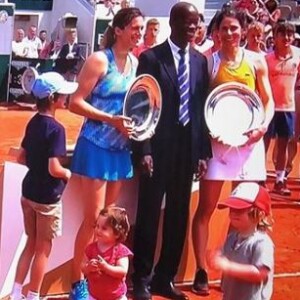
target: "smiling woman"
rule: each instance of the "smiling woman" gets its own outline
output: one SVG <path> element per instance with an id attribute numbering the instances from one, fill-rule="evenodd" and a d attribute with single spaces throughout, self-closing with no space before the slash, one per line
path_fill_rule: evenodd
<path id="1" fill-rule="evenodd" d="M 92 238 L 94 225 L 101 209 L 105 206 L 115 203 L 124 179 L 130 179 L 133 175 L 133 170 L 130 155 L 129 137 L 133 134 L 133 126 L 130 118 L 124 117 L 122 113 L 125 95 L 136 73 L 137 61 L 130 51 L 138 42 L 141 37 L 144 20 L 142 13 L 136 8 L 125 8 L 118 11 L 113 20 L 112 25 L 106 32 L 107 36 L 103 51 L 93 53 L 86 61 L 78 78 L 79 86 L 78 92 L 70 100 L 70 110 L 86 118 L 78 138 L 73 157 L 71 168 L 74 177 L 80 178 L 82 194 L 81 199 L 84 213 L 83 220 L 75 241 L 72 279 L 73 283 L 70 298 L 78 300 L 87 298 L 86 283 L 83 278 L 80 268 L 85 248 Z M 89 102 L 85 100 L 89 97 Z"/>
<path id="2" fill-rule="evenodd" d="M 198 269 L 195 282 L 200 287 L 197 292 L 200 294 L 207 293 L 208 283 L 206 269 L 206 250 L 209 234 L 209 223 L 218 201 L 220 197 L 222 188 L 225 181 L 233 181 L 235 186 L 239 181 L 264 181 L 266 178 L 265 157 L 264 146 L 262 138 L 273 116 L 274 110 L 274 106 L 270 84 L 268 80 L 268 74 L 265 60 L 258 54 L 249 51 L 240 47 L 240 43 L 243 31 L 246 25 L 246 15 L 236 11 L 230 7 L 225 7 L 216 20 L 216 27 L 218 31 L 221 44 L 221 49 L 211 55 L 208 59 L 210 75 L 210 87 L 213 89 L 225 83 L 236 82 L 258 94 L 263 104 L 265 117 L 263 121 L 246 133 L 243 145 L 229 145 L 218 136 L 213 136 L 211 139 L 214 156 L 209 160 L 206 174 L 201 182 L 201 195 L 200 199 L 193 223 L 193 231 L 194 247 Z M 238 106 L 234 105 L 231 110 L 232 118 L 237 114 Z M 225 126 L 223 116 L 220 121 L 220 127 Z M 236 122 L 235 127 L 242 123 Z"/>

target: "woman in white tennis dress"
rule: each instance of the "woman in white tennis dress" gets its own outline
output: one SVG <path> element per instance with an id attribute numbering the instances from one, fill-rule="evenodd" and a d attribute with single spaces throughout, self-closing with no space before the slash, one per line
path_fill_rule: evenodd
<path id="1" fill-rule="evenodd" d="M 208 280 L 206 269 L 206 252 L 209 233 L 209 222 L 218 202 L 224 182 L 232 181 L 235 186 L 241 181 L 258 181 L 265 180 L 266 175 L 264 146 L 262 138 L 266 131 L 274 113 L 274 106 L 272 94 L 268 77 L 268 73 L 266 63 L 263 57 L 240 47 L 240 42 L 245 23 L 245 19 L 243 13 L 238 13 L 230 8 L 227 8 L 220 13 L 216 20 L 216 24 L 221 42 L 221 49 L 213 54 L 208 60 L 211 71 L 211 89 L 227 82 L 237 82 L 246 86 L 253 91 L 256 91 L 260 97 L 264 106 L 265 114 L 265 118 L 262 124 L 257 128 L 247 133 L 244 146 L 234 147 L 225 144 L 216 137 L 212 139 L 213 158 L 209 160 L 207 173 L 201 181 L 200 194 L 200 199 L 193 222 L 193 240 L 197 266 L 197 270 L 192 290 L 198 294 L 209 294 Z M 232 107 L 233 112 L 237 107 Z M 237 110 L 233 115 L 239 113 Z"/>

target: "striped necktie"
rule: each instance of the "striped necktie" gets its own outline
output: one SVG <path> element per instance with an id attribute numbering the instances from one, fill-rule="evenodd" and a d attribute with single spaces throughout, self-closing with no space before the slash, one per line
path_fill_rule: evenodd
<path id="1" fill-rule="evenodd" d="M 190 121 L 189 112 L 189 80 L 187 64 L 186 59 L 186 51 L 182 49 L 181 48 L 178 52 L 180 56 L 179 64 L 178 69 L 178 77 L 179 91 L 180 97 L 179 118 L 179 122 L 184 126 Z"/>

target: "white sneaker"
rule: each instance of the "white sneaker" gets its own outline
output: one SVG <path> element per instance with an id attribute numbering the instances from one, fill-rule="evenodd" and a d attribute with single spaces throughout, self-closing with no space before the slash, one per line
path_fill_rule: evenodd
<path id="1" fill-rule="evenodd" d="M 20 299 L 20 297 L 16 297 L 12 295 L 9 295 L 7 298 L 7 300 L 26 300 L 26 297 L 23 295 L 22 294 Z M 6 298 L 3 299 L 6 300 Z"/>

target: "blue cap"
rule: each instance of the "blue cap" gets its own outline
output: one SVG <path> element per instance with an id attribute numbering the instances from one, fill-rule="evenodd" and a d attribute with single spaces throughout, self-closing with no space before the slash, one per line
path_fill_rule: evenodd
<path id="1" fill-rule="evenodd" d="M 66 94 L 66 95 L 74 93 L 78 87 L 78 83 L 76 82 L 72 82 L 66 81 L 63 77 L 63 76 L 56 72 L 48 72 L 42 74 L 38 76 L 34 83 L 31 91 L 36 98 L 41 99 L 46 98 L 55 93 L 62 94 Z"/>

